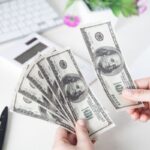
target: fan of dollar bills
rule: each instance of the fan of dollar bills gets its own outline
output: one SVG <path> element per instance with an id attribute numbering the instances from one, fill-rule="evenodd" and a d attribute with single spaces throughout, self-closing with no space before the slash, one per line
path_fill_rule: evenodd
<path id="1" fill-rule="evenodd" d="M 100 99 L 96 99 L 87 85 L 78 67 L 73 55 L 70 50 L 60 51 L 56 51 L 53 53 L 51 52 L 47 54 L 38 54 L 38 55 L 32 64 L 28 65 L 25 71 L 22 76 L 16 92 L 14 106 L 14 111 L 30 116 L 38 118 L 55 123 L 65 128 L 74 134 L 74 130 L 75 122 L 79 119 L 86 119 L 87 121 L 90 136 L 94 136 L 98 133 L 101 133 L 114 126 L 113 122 L 103 108 Z M 103 87 L 106 94 L 116 110 L 129 107 L 137 107 L 141 106 L 141 103 L 132 102 L 128 102 L 124 101 L 121 97 L 121 92 L 123 88 L 135 88 L 133 81 L 132 81 L 123 59 L 121 52 L 117 43 L 113 32 L 110 23 L 106 23 L 102 24 L 99 24 L 92 26 L 81 28 L 82 33 L 89 51 L 99 79 Z"/>
<path id="2" fill-rule="evenodd" d="M 19 84 L 15 98 L 14 111 L 18 112 L 34 117 L 49 121 L 60 125 L 70 131 L 74 133 L 74 128 L 75 122 L 80 118 L 84 118 L 88 120 L 89 129 L 91 129 L 89 134 L 92 135 L 99 131 L 113 126 L 113 122 L 105 112 L 100 104 L 95 98 L 87 86 L 83 77 L 81 74 L 73 56 L 70 50 L 65 51 L 61 52 L 51 55 L 43 56 L 39 54 L 38 58 L 30 65 L 28 66 L 23 75 Z"/>

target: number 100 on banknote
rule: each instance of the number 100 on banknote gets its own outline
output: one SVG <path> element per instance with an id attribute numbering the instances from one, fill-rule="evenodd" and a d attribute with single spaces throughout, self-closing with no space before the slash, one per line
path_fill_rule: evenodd
<path id="1" fill-rule="evenodd" d="M 112 103 L 116 110 L 119 110 L 124 109 L 130 107 L 130 108 L 141 107 L 143 104 L 140 102 L 130 102 L 126 100 L 121 96 L 122 92 L 122 90 L 126 88 L 129 89 L 135 89 L 136 87 L 131 77 L 127 68 L 123 57 L 119 46 L 118 44 L 114 33 L 110 22 L 108 22 L 101 24 L 97 24 L 81 28 L 81 32 L 84 39 L 86 45 L 89 51 L 89 53 L 96 71 L 98 77 L 105 92 L 111 103 Z"/>

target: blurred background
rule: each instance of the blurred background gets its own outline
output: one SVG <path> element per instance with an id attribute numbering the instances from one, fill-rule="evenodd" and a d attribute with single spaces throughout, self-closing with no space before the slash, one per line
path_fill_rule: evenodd
<path id="1" fill-rule="evenodd" d="M 0 0 L 0 113 L 3 109 L 5 105 L 9 106 L 10 110 L 13 103 L 13 98 L 16 86 L 20 77 L 20 75 L 25 64 L 20 64 L 14 59 L 22 53 L 29 50 L 30 46 L 25 46 L 24 40 L 29 34 L 37 33 L 43 38 L 64 48 L 66 47 L 70 47 L 74 54 L 86 80 L 97 98 L 101 98 L 102 93 L 99 93 L 102 87 L 91 72 L 92 67 L 90 58 L 79 29 L 86 24 L 102 23 L 103 22 L 111 21 L 113 27 L 116 33 L 117 39 L 129 68 L 134 79 L 143 77 L 150 76 L 149 55 L 150 57 L 150 9 L 149 11 L 150 1 L 146 0 L 31 0 Z M 105 97 L 102 101 L 102 103 L 107 110 L 112 118 L 116 122 L 116 127 L 100 136 L 95 146 L 97 150 L 140 150 L 142 149 L 149 150 L 150 144 L 150 123 L 142 123 L 133 121 L 126 112 L 122 112 L 116 113 Z M 51 149 L 53 142 L 55 133 L 57 126 L 43 121 L 18 114 L 10 112 L 4 147 L 4 150 L 47 150 Z M 33 54 L 30 58 L 34 58 Z"/>

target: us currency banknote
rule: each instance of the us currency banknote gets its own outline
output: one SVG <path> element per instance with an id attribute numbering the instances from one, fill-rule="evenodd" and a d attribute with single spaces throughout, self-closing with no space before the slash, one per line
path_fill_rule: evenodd
<path id="1" fill-rule="evenodd" d="M 31 99 L 33 99 L 31 100 L 37 103 L 43 107 L 47 108 L 49 111 L 55 115 L 57 115 L 59 117 L 63 118 L 65 120 L 69 120 L 67 119 L 66 119 L 60 110 L 56 108 L 56 106 L 54 105 L 40 93 L 38 89 L 26 78 L 24 78 L 26 77 L 22 78 L 22 82 L 20 83 L 18 88 L 18 92 L 27 97 Z"/>
<path id="2" fill-rule="evenodd" d="M 130 107 L 130 108 L 134 108 L 143 106 L 144 105 L 140 102 L 130 102 L 126 100 L 121 96 L 122 92 L 122 90 L 126 88 L 131 89 L 135 89 L 136 87 L 131 77 L 126 65 L 119 46 L 118 44 L 114 33 L 110 22 L 105 23 L 101 24 L 96 24 L 94 25 L 81 28 L 81 32 L 84 39 L 86 45 L 88 49 L 98 77 L 101 83 L 106 94 L 116 110 L 119 110 L 124 109 Z"/>
<path id="3" fill-rule="evenodd" d="M 73 123 L 75 122 L 75 120 L 70 109 L 68 104 L 67 101 L 66 101 L 64 96 L 55 77 L 55 76 L 46 58 L 46 57 L 41 56 L 40 55 L 39 60 L 37 63 L 38 66 L 46 80 L 53 92 L 57 97 L 58 102 L 63 110 Z"/>
<path id="4" fill-rule="evenodd" d="M 60 125 L 65 128 L 71 132 L 75 133 L 74 132 L 74 128 L 67 123 L 68 122 L 60 118 L 54 114 L 53 114 L 43 107 L 41 106 L 37 103 L 25 96 L 20 93 L 16 93 L 16 96 L 15 97 L 13 110 L 16 112 L 32 117 L 40 119 L 47 121 L 49 121 L 58 125 Z"/>
<path id="5" fill-rule="evenodd" d="M 47 57 L 48 62 L 49 62 L 58 82 L 61 89 L 62 90 L 66 100 L 68 101 L 70 108 L 72 111 L 75 119 L 87 119 L 88 121 L 89 132 L 90 136 L 94 136 L 99 133 L 112 127 L 114 124 L 108 115 L 106 114 L 101 105 L 96 99 L 93 95 L 90 90 L 87 86 L 83 77 L 80 72 L 74 59 L 74 58 L 69 50 Z"/>
<path id="6" fill-rule="evenodd" d="M 49 86 L 41 72 L 38 66 L 37 67 L 38 58 L 34 63 L 33 61 L 33 65 L 31 64 L 29 68 L 28 68 L 26 72 L 26 76 L 30 81 L 39 91 L 39 94 L 41 91 L 41 93 L 45 98 L 46 99 L 51 103 L 51 107 L 52 105 L 57 108 L 58 112 L 59 110 L 62 115 L 63 116 L 67 119 L 69 120 L 69 119 L 66 114 L 63 110 L 58 101 L 56 96 L 52 90 Z"/>

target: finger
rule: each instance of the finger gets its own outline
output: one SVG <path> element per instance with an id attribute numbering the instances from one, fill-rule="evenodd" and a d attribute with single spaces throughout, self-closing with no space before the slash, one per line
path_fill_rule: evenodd
<path id="1" fill-rule="evenodd" d="M 130 115 L 134 113 L 135 111 L 135 109 L 130 109 L 126 111 L 130 114 Z"/>
<path id="2" fill-rule="evenodd" d="M 136 108 L 136 110 L 134 110 L 140 114 L 142 113 L 144 107 L 139 107 L 141 108 Z"/>
<path id="3" fill-rule="evenodd" d="M 78 120 L 76 124 L 76 130 L 75 128 L 76 132 L 77 140 L 78 143 L 82 143 L 89 142 L 90 144 L 91 141 L 89 137 L 88 130 L 87 129 L 86 122 L 83 120 Z"/>
<path id="4" fill-rule="evenodd" d="M 76 135 L 71 133 L 68 135 L 68 139 L 69 141 L 72 145 L 76 145 L 77 142 Z"/>
<path id="5" fill-rule="evenodd" d="M 144 107 L 138 108 L 135 109 L 138 110 L 139 113 L 142 114 L 149 112 L 150 108 L 149 110 L 149 103 L 145 102 L 143 103 L 144 105 Z"/>
<path id="6" fill-rule="evenodd" d="M 150 117 L 150 110 L 148 109 L 144 111 L 144 115 L 145 114 Z"/>
<path id="7" fill-rule="evenodd" d="M 149 89 L 150 87 L 150 78 L 148 78 L 150 77 L 146 78 L 135 80 L 135 82 L 137 86 L 137 88 L 144 89 Z"/>
<path id="8" fill-rule="evenodd" d="M 144 103 L 143 102 L 144 106 L 145 109 L 149 109 L 149 103 L 145 102 Z"/>
<path id="9" fill-rule="evenodd" d="M 136 116 L 138 116 L 137 113 L 139 113 L 139 116 L 145 107 L 139 107 L 141 108 L 130 109 L 126 111 L 131 115 L 133 115 L 134 114 L 135 115 L 136 113 Z M 135 112 L 135 114 L 133 113 Z M 147 107 L 147 106 L 146 105 L 146 107 Z M 137 117 L 135 117 L 135 118 L 136 118 Z"/>
<path id="10" fill-rule="evenodd" d="M 138 89 L 129 89 L 131 90 L 127 89 L 122 92 L 123 97 L 132 101 L 145 101 L 143 102 L 147 101 L 150 101 L 150 90 Z"/>
<path id="11" fill-rule="evenodd" d="M 140 114 L 136 111 L 131 115 L 132 119 L 137 120 L 140 118 Z"/>
<path id="12" fill-rule="evenodd" d="M 149 109 L 145 109 L 145 111 L 143 108 L 143 112 L 142 110 L 140 117 L 141 115 L 145 115 L 149 118 L 147 119 L 150 119 L 150 110 Z"/>
<path id="13" fill-rule="evenodd" d="M 60 141 L 63 142 L 68 142 L 68 131 L 61 127 L 60 126 L 57 130 L 56 135 L 56 139 L 55 137 L 57 143 L 58 142 Z"/>
<path id="14" fill-rule="evenodd" d="M 149 116 L 145 114 L 141 114 L 140 119 L 140 121 L 145 122 L 149 120 Z"/>
<path id="15" fill-rule="evenodd" d="M 150 110 L 150 103 L 148 103 L 149 107 L 148 107 Z"/>

